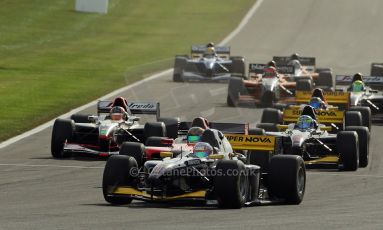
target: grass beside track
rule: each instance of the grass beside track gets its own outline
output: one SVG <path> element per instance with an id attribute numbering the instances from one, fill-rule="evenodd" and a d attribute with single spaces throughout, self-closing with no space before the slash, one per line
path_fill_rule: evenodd
<path id="1" fill-rule="evenodd" d="M 109 0 L 109 11 L 107 15 L 100 14 L 78 13 L 73 10 L 75 1 L 51 0 L 9 0 L 0 2 L 0 142 L 21 133 L 73 108 L 99 97 L 111 91 L 143 78 L 156 71 L 173 66 L 174 54 L 190 53 L 190 44 L 222 40 L 239 22 L 244 15 L 255 2 L 252 0 Z"/>

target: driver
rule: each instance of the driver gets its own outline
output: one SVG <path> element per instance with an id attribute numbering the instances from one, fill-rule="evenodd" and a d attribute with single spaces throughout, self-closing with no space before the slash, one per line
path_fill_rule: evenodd
<path id="1" fill-rule="evenodd" d="M 295 53 L 291 55 L 290 60 L 288 63 L 288 65 L 293 65 L 295 70 L 300 70 L 302 68 L 301 64 L 299 60 L 299 55 L 296 53 Z"/>
<path id="2" fill-rule="evenodd" d="M 274 77 L 278 77 L 278 73 L 275 67 L 271 66 L 264 68 L 263 73 L 264 71 L 263 76 L 263 77 L 270 78 Z"/>
<path id="3" fill-rule="evenodd" d="M 325 102 L 320 99 L 322 98 L 316 97 L 312 97 L 310 100 L 309 105 L 315 109 L 327 109 L 327 106 Z"/>
<path id="4" fill-rule="evenodd" d="M 193 157 L 202 158 L 206 158 L 210 155 L 213 154 L 213 148 L 209 143 L 203 142 L 199 142 L 194 146 L 193 151 Z"/>
<path id="5" fill-rule="evenodd" d="M 296 128 L 301 129 L 316 129 L 318 127 L 317 123 L 311 116 L 305 115 L 301 115 L 298 119 L 296 126 Z"/>
<path id="6" fill-rule="evenodd" d="M 190 144 L 194 144 L 200 141 L 202 135 L 204 131 L 204 129 L 200 127 L 192 127 L 188 130 L 187 137 L 187 143 Z"/>
<path id="7" fill-rule="evenodd" d="M 206 57 L 213 57 L 217 56 L 215 50 L 214 46 L 208 46 L 203 56 Z"/>
<path id="8" fill-rule="evenodd" d="M 353 82 L 350 88 L 350 91 L 355 92 L 360 92 L 364 91 L 364 84 L 361 80 L 357 80 Z"/>
<path id="9" fill-rule="evenodd" d="M 127 114 L 125 110 L 123 110 L 125 109 L 119 106 L 114 106 L 110 111 L 110 116 L 111 120 L 118 121 L 125 120 L 127 118 Z"/>

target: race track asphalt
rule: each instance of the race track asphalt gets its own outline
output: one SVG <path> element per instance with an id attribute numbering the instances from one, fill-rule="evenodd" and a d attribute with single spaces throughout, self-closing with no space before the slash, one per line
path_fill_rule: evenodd
<path id="1" fill-rule="evenodd" d="M 308 172 L 306 194 L 303 203 L 297 206 L 293 205 L 251 207 L 238 210 L 220 210 L 213 207 L 195 206 L 172 206 L 135 202 L 131 205 L 118 207 L 109 205 L 104 201 L 100 187 L 105 161 L 83 158 L 60 160 L 52 159 L 50 153 L 50 128 L 0 150 L 0 229 L 179 229 L 378 229 L 383 229 L 383 194 L 382 127 L 373 126 L 370 150 L 371 157 L 369 166 L 354 172 L 340 172 L 336 170 L 318 170 Z M 317 57 L 318 66 L 332 67 L 335 73 L 354 73 L 358 71 L 368 74 L 370 63 L 374 61 L 382 61 L 383 45 L 382 47 L 383 27 L 381 13 L 383 9 L 383 0 L 266 0 L 237 37 L 230 41 L 233 54 L 245 55 L 248 61 L 263 63 L 269 61 L 272 55 L 288 55 L 295 52 L 305 55 Z M 178 116 L 185 120 L 189 120 L 197 116 L 204 116 L 213 121 L 235 121 L 255 123 L 260 119 L 261 110 L 250 108 L 230 108 L 226 106 L 227 84 L 172 83 L 170 74 L 141 85 L 122 94 L 130 100 L 160 100 L 163 116 Z M 96 108 L 91 108 L 83 113 L 94 113 Z"/>

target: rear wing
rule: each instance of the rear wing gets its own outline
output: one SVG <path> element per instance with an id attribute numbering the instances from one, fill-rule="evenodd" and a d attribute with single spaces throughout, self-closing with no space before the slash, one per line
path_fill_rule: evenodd
<path id="1" fill-rule="evenodd" d="M 226 137 L 234 150 L 243 150 L 274 151 L 276 150 L 276 146 L 277 140 L 278 137 L 265 135 L 255 135 L 233 134 L 225 134 Z"/>
<path id="2" fill-rule="evenodd" d="M 336 92 L 328 91 L 324 91 L 324 97 L 327 103 L 331 105 L 348 105 L 350 102 L 350 94 L 349 92 L 335 91 Z M 310 100 L 312 96 L 312 92 L 310 91 L 297 91 L 296 90 L 295 95 L 296 102 L 301 103 L 308 103 Z"/>
<path id="3" fill-rule="evenodd" d="M 343 124 L 344 111 L 336 110 L 330 110 L 316 109 L 315 112 L 317 120 L 320 124 L 322 123 L 326 123 Z M 288 108 L 284 110 L 283 115 L 283 121 L 286 123 L 295 123 L 301 114 L 303 110 L 299 107 L 294 106 Z"/>
<path id="4" fill-rule="evenodd" d="M 363 76 L 363 81 L 365 85 L 370 86 L 374 86 L 383 87 L 383 76 Z M 335 81 L 336 85 L 351 85 L 352 83 L 353 76 L 349 75 L 336 75 Z"/>
<path id="5" fill-rule="evenodd" d="M 210 122 L 209 124 L 209 128 L 217 129 L 218 130 L 225 134 L 243 134 L 247 133 L 248 127 L 249 125 L 246 123 L 226 123 L 214 122 Z M 182 133 L 186 134 L 188 130 L 192 127 L 192 122 L 180 122 L 179 125 L 179 133 L 182 134 Z"/>
<path id="6" fill-rule="evenodd" d="M 301 65 L 304 66 L 310 66 L 315 67 L 316 65 L 316 58 L 314 57 L 299 57 L 298 59 Z M 280 65 L 287 64 L 292 60 L 290 56 L 273 56 L 273 60 L 276 62 L 277 66 Z"/>
<path id="7" fill-rule="evenodd" d="M 203 54 L 206 52 L 207 48 L 207 46 L 205 45 L 193 45 L 191 48 L 191 58 L 193 59 L 197 59 L 202 58 Z M 216 53 L 219 58 L 225 59 L 229 59 L 230 57 L 230 47 L 224 46 L 215 46 L 214 48 Z"/>
<path id="8" fill-rule="evenodd" d="M 160 103 L 158 102 L 129 102 L 128 104 L 128 108 L 132 114 L 148 114 L 155 115 L 158 119 L 160 116 Z M 98 101 L 97 106 L 97 110 L 98 114 L 103 113 L 109 113 L 112 107 L 113 103 L 113 101 L 109 101 L 105 100 L 106 101 Z"/>
<path id="9" fill-rule="evenodd" d="M 250 63 L 249 66 L 249 74 L 251 73 L 258 74 L 262 74 L 264 73 L 264 69 L 268 66 L 265 64 Z M 277 65 L 276 70 L 277 68 L 278 73 L 285 74 L 293 74 L 295 73 L 295 69 L 293 65 L 281 64 L 282 65 Z"/>

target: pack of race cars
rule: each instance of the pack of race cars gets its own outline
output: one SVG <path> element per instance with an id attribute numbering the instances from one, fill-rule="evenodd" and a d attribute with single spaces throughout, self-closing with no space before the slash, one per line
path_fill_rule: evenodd
<path id="1" fill-rule="evenodd" d="M 191 57 L 176 56 L 173 78 L 175 82 L 190 81 L 228 81 L 227 106 L 252 105 L 270 107 L 263 110 L 261 121 L 253 128 L 247 123 L 229 123 L 209 122 L 206 118 L 199 117 L 190 122 L 175 118 L 161 118 L 160 113 L 160 104 L 156 102 L 129 102 L 120 96 L 112 101 L 99 101 L 96 115 L 83 115 L 75 114 L 69 119 L 57 119 L 52 129 L 51 152 L 54 158 L 62 158 L 77 154 L 108 157 L 102 180 L 102 190 L 105 201 L 115 205 L 130 204 L 134 199 L 151 202 L 198 201 L 224 208 L 240 208 L 244 206 L 279 203 L 300 204 L 304 198 L 306 183 L 306 168 L 334 168 L 346 171 L 354 171 L 369 164 L 369 148 L 371 123 L 382 121 L 383 94 L 378 90 L 383 86 L 383 76 L 337 75 L 334 79 L 330 68 L 316 68 L 315 57 L 301 57 L 296 54 L 284 57 L 276 56 L 267 64 L 249 64 L 248 76 L 245 76 L 244 57 L 230 57 L 230 47 L 215 47 L 212 43 L 192 46 Z M 140 124 L 138 114 L 155 114 L 155 121 Z M 380 73 L 381 65 L 373 62 L 371 73 Z"/>

